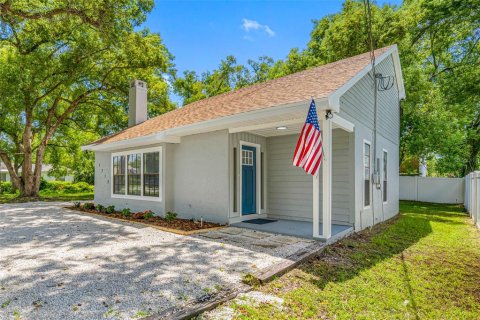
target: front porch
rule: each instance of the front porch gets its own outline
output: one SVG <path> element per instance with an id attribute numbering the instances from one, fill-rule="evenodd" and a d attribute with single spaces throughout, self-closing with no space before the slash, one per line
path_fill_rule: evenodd
<path id="1" fill-rule="evenodd" d="M 230 167 L 232 180 L 230 225 L 250 229 L 305 238 L 312 238 L 329 242 L 342 237 L 353 231 L 355 220 L 355 144 L 354 125 L 336 114 L 332 117 L 326 117 L 326 111 L 319 109 L 318 116 L 323 138 L 324 158 L 318 174 L 315 177 L 292 165 L 292 159 L 299 134 L 303 127 L 305 114 L 303 111 L 285 114 L 282 118 L 264 119 L 262 123 L 245 123 L 245 125 L 229 129 L 232 162 Z M 263 224 L 253 224 L 245 221 L 260 218 L 272 219 L 276 221 Z"/>
<path id="2" fill-rule="evenodd" d="M 250 223 L 247 221 L 249 220 L 233 224 L 230 226 L 235 227 L 249 229 L 253 230 L 286 235 L 310 239 L 312 238 L 313 222 L 299 221 L 283 219 L 271 220 L 271 222 L 259 224 L 255 223 Z M 330 241 L 334 241 L 340 238 L 342 238 L 353 232 L 353 227 L 345 225 L 335 224 L 331 224 L 331 238 L 325 240 Z M 319 223 L 319 230 L 323 230 L 323 224 Z"/>

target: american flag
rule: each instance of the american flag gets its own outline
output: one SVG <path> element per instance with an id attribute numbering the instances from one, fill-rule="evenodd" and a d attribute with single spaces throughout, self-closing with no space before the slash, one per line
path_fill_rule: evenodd
<path id="1" fill-rule="evenodd" d="M 308 174 L 315 175 L 317 174 L 323 157 L 322 138 L 314 100 L 312 99 L 307 117 L 299 138 L 295 151 L 293 159 L 293 165 L 304 169 Z"/>

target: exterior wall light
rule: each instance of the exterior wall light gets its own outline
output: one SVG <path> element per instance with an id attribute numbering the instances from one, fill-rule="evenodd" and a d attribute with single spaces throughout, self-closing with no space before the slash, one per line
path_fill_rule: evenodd
<path id="1" fill-rule="evenodd" d="M 286 126 L 280 126 L 275 128 L 278 130 L 285 130 L 289 128 Z"/>

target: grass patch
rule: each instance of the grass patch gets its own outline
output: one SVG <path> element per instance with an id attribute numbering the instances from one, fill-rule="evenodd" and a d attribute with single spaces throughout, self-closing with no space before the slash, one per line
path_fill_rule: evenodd
<path id="1" fill-rule="evenodd" d="M 319 256 L 257 290 L 284 298 L 285 302 L 283 310 L 270 305 L 252 306 L 236 305 L 232 306 L 240 313 L 239 319 L 442 319 L 480 319 L 480 233 L 459 205 L 443 205 L 409 202 L 401 202 L 401 214 L 387 222 L 349 237 L 328 247 Z"/>

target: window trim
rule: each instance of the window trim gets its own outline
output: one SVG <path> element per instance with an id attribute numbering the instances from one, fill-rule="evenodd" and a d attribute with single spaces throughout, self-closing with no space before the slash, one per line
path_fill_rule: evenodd
<path id="1" fill-rule="evenodd" d="M 238 210 L 239 208 L 240 217 L 253 216 L 262 214 L 261 203 L 260 204 L 261 199 L 261 195 L 260 173 L 261 168 L 260 167 L 260 153 L 262 149 L 260 144 L 239 140 L 239 172 L 239 203 Z M 242 203 L 243 199 L 242 188 L 242 182 L 243 178 L 242 169 L 242 147 L 245 146 L 256 147 L 256 207 L 257 213 L 253 214 L 245 215 L 243 213 Z"/>
<path id="2" fill-rule="evenodd" d="M 365 145 L 368 144 L 370 152 L 369 157 L 369 187 L 371 190 L 372 184 L 372 171 L 371 173 L 372 165 L 372 156 L 371 158 L 372 153 L 371 142 L 365 139 L 363 139 L 362 150 L 363 157 L 362 158 L 362 188 L 363 194 L 362 205 L 364 209 L 370 209 L 372 204 L 372 193 L 370 189 L 369 192 L 369 205 L 365 206 Z"/>
<path id="3" fill-rule="evenodd" d="M 383 166 L 382 171 L 382 198 L 383 204 L 388 204 L 388 181 L 389 183 L 388 177 L 388 173 L 387 175 L 387 179 L 385 179 L 385 153 L 387 156 L 387 173 L 388 171 L 388 166 L 389 168 L 388 162 L 388 158 L 389 158 L 388 154 L 388 150 L 384 149 L 382 149 L 382 162 Z M 384 190 L 383 190 L 385 180 L 387 183 L 387 198 L 386 202 L 383 198 L 383 194 Z"/>
<path id="4" fill-rule="evenodd" d="M 162 202 L 163 188 L 163 149 L 160 145 L 159 147 L 146 148 L 140 149 L 135 149 L 124 151 L 111 153 L 110 160 L 110 177 L 111 185 L 110 192 L 111 198 L 152 201 L 158 202 Z M 147 196 L 143 195 L 144 191 L 144 187 L 143 183 L 144 177 L 143 178 L 144 173 L 143 168 L 144 170 L 144 153 L 149 153 L 152 152 L 159 152 L 159 197 Z M 141 166 L 140 170 L 141 174 L 141 195 L 128 195 L 128 155 L 132 154 L 141 154 Z M 113 158 L 116 156 L 125 156 L 125 194 L 114 194 L 113 191 L 114 186 L 113 183 Z"/>

